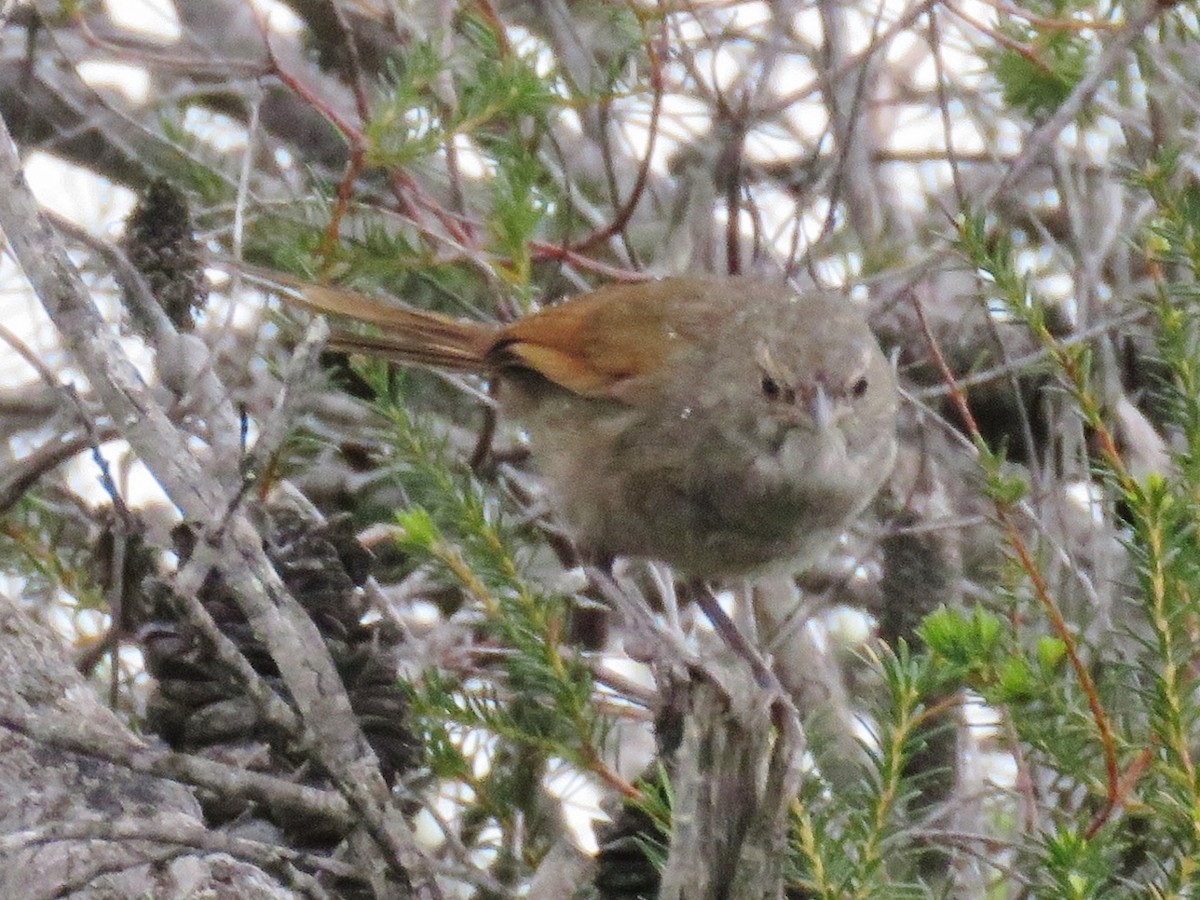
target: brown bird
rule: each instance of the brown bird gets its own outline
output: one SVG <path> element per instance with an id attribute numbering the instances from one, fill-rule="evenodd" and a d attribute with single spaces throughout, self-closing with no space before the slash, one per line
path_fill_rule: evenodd
<path id="1" fill-rule="evenodd" d="M 387 303 L 361 293 L 299 281 L 283 274 L 246 268 L 248 275 L 273 287 L 282 298 L 312 310 L 379 326 L 379 336 L 339 332 L 332 343 L 336 348 L 434 368 L 499 376 L 504 384 L 501 407 L 529 430 L 533 454 L 557 510 L 584 551 L 663 560 L 690 575 L 704 577 L 746 574 L 779 566 L 805 568 L 825 554 L 849 521 L 869 503 L 889 473 L 896 451 L 896 378 L 858 307 L 844 297 L 822 292 L 798 292 L 785 284 L 738 277 L 673 278 L 603 287 L 505 324 L 472 322 Z"/>

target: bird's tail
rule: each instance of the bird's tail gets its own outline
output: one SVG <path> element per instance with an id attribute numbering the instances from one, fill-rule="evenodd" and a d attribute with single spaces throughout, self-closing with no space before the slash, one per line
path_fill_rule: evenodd
<path id="1" fill-rule="evenodd" d="M 312 312 L 341 317 L 378 326 L 382 334 L 366 335 L 344 330 L 335 331 L 330 341 L 330 348 L 380 357 L 403 363 L 464 372 L 486 372 L 495 368 L 491 355 L 499 338 L 500 326 L 457 320 L 440 314 L 387 303 L 363 293 L 304 281 L 285 274 L 240 263 L 227 265 L 292 305 L 300 306 Z"/>

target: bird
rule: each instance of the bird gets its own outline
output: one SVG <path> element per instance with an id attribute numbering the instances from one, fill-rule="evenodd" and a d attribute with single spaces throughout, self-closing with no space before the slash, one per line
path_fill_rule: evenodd
<path id="1" fill-rule="evenodd" d="M 599 559 L 620 556 L 662 561 L 691 577 L 716 578 L 809 567 L 827 553 L 850 522 L 865 509 L 887 478 L 896 454 L 897 379 L 858 305 L 832 291 L 798 290 L 784 282 L 740 276 L 690 276 L 608 284 L 504 323 L 461 320 L 354 291 L 239 264 L 239 269 L 289 302 L 315 312 L 376 326 L 377 332 L 335 331 L 331 348 L 418 366 L 499 379 L 501 411 L 526 429 L 535 466 L 546 484 L 550 502 L 580 550 Z"/>

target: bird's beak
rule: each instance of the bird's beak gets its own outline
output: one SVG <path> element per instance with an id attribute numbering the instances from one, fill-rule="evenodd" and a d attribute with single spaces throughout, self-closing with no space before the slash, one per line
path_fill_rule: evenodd
<path id="1" fill-rule="evenodd" d="M 818 383 L 810 398 L 808 412 L 817 429 L 823 431 L 832 427 L 835 423 L 835 412 L 833 404 L 822 385 Z"/>

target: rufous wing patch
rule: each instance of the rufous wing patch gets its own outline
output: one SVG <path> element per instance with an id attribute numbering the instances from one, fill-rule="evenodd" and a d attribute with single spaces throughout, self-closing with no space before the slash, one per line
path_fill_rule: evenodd
<path id="1" fill-rule="evenodd" d="M 628 373 L 619 373 L 596 368 L 588 359 L 550 347 L 525 342 L 508 345 L 506 349 L 508 354 L 547 379 L 577 394 L 591 397 L 607 395 L 615 383 L 628 376 Z"/>
<path id="2" fill-rule="evenodd" d="M 678 335 L 670 328 L 670 304 L 642 284 L 640 292 L 624 285 L 603 288 L 555 307 L 548 307 L 507 326 L 494 352 L 504 356 L 505 363 L 522 365 L 569 390 L 584 396 L 629 400 L 622 388 L 634 381 L 651 380 L 679 350 Z"/>

